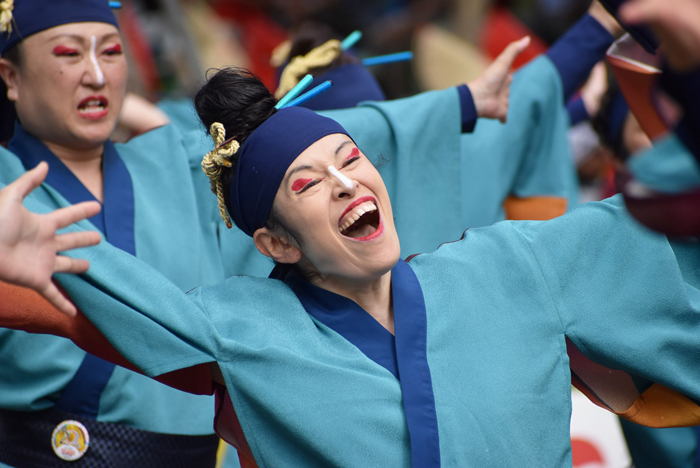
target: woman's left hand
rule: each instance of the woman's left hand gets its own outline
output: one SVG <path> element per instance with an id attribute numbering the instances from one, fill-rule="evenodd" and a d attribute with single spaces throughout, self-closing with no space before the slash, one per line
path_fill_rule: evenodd
<path id="1" fill-rule="evenodd" d="M 58 252 L 97 244 L 100 240 L 99 233 L 92 231 L 82 231 L 56 235 L 56 231 L 82 219 L 95 215 L 101 210 L 98 202 L 86 202 L 53 211 L 45 215 L 41 215 L 29 212 L 22 204 L 23 199 L 44 180 L 48 170 L 46 162 L 39 165 L 0 191 L 0 280 L 36 290 L 60 310 L 69 315 L 75 315 L 76 311 L 75 306 L 62 295 L 51 279 L 53 273 L 59 272 L 72 273 L 81 273 L 87 270 L 89 265 L 87 261 L 59 255 Z"/>
<path id="2" fill-rule="evenodd" d="M 530 37 L 528 36 L 510 43 L 506 48 L 494 61 L 477 79 L 467 85 L 471 91 L 478 117 L 497 119 L 504 123 L 506 122 L 509 102 L 509 94 L 512 77 L 511 68 L 514 61 L 530 44 Z"/>

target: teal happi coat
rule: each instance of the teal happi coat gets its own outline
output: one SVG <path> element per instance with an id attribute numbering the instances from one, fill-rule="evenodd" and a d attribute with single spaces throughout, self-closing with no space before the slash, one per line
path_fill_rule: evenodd
<path id="1" fill-rule="evenodd" d="M 183 290 L 224 279 L 224 266 L 233 272 L 267 275 L 271 267 L 269 262 L 257 252 L 247 238 L 241 243 L 229 233 L 221 233 L 216 202 L 200 166 L 201 158 L 211 147 L 211 141 L 202 130 L 193 125 L 194 114 L 187 114 L 185 119 L 190 127 L 167 125 L 115 147 L 133 183 L 135 251 L 137 258 L 152 266 Z M 347 110 L 338 115 L 347 125 L 364 135 L 364 147 L 372 154 L 384 154 L 387 147 L 395 157 L 411 161 L 413 153 L 426 151 L 430 145 L 440 148 L 444 154 L 458 150 L 459 108 L 457 92 L 452 89 L 443 92 L 426 94 L 406 104 L 399 101 L 384 104 L 386 112 L 369 121 L 361 110 Z M 34 411 L 52 406 L 80 365 L 85 353 L 67 340 L 58 337 L 31 335 L 3 328 L 0 333 L 0 373 L 14 377 L 0 380 L 0 407 L 21 411 Z M 185 395 L 121 368 L 116 368 L 101 397 L 98 420 L 120 423 L 151 431 L 181 434 L 211 434 L 212 403 L 210 398 Z M 7 150 L 0 149 L 0 177 L 5 184 L 17 178 L 25 169 L 19 159 Z M 68 200 L 46 182 L 32 196 L 49 208 L 68 206 Z M 403 136 L 418 133 L 419 128 L 424 130 L 424 143 L 415 147 L 399 139 Z M 401 119 L 398 110 L 411 107 L 414 119 Z M 453 130 L 453 138 L 445 138 L 445 127 Z"/>
<path id="2" fill-rule="evenodd" d="M 435 253 L 417 256 L 407 264 L 424 302 L 425 346 L 422 352 L 429 367 L 434 410 L 439 437 L 439 458 L 442 466 L 571 466 L 569 432 L 571 378 L 565 338 L 592 360 L 631 373 L 640 387 L 656 381 L 696 399 L 700 399 L 700 345 L 697 339 L 700 328 L 700 244 L 672 242 L 639 226 L 628 214 L 618 197 L 603 202 L 589 203 L 560 218 L 545 222 L 508 222 L 468 231 L 462 240 L 441 246 Z M 83 276 L 56 275 L 84 313 L 127 358 L 152 376 L 216 360 L 251 451 L 259 466 L 408 466 L 413 453 L 400 379 L 305 309 L 289 285 L 277 280 L 236 276 L 216 285 L 199 288 L 187 295 L 141 262 L 105 244 L 74 253 L 91 261 L 90 271 Z M 407 306 L 420 302 L 413 287 Z M 397 322 L 409 307 L 393 310 Z"/>
<path id="3" fill-rule="evenodd" d="M 181 135 L 169 125 L 134 139 L 127 144 L 116 144 L 115 149 L 128 170 L 133 186 L 134 201 L 133 232 L 136 257 L 157 270 L 181 290 L 189 290 L 196 286 L 222 280 L 223 271 L 216 246 L 216 233 L 209 222 L 209 231 L 202 230 L 188 156 Z M 60 397 L 85 357 L 85 352 L 66 339 L 47 335 L 32 335 L 8 329 L 0 329 L 0 376 L 0 407 L 17 411 L 35 411 L 52 407 Z M 105 422 L 113 422 L 144 430 L 163 433 L 195 435 L 212 434 L 213 401 L 211 397 L 190 395 L 173 389 L 130 371 L 116 366 L 101 395 L 97 420 Z M 19 159 L 7 150 L 0 148 L 0 178 L 5 182 L 12 181 L 25 170 Z M 70 204 L 58 190 L 46 183 L 32 193 L 33 198 L 53 209 Z M 95 226 L 86 221 L 86 227 L 95 230 Z M 107 204 L 105 209 L 110 210 L 113 205 Z"/>
<path id="4" fill-rule="evenodd" d="M 442 242 L 459 237 L 465 228 L 485 226 L 504 219 L 503 202 L 510 194 L 520 197 L 543 196 L 568 198 L 570 207 L 575 205 L 577 187 L 570 149 L 567 141 L 568 117 L 563 103 L 561 79 L 549 58 L 541 56 L 516 73 L 511 88 L 510 104 L 507 124 L 480 118 L 473 133 L 462 133 L 459 94 L 455 88 L 419 94 L 413 97 L 394 101 L 360 103 L 358 108 L 319 112 L 337 121 L 350 133 L 360 149 L 375 163 L 386 185 L 392 201 L 397 230 L 402 240 L 402 255 L 434 251 Z M 234 226 L 230 231 L 219 221 L 219 240 L 227 276 L 238 274 L 268 276 L 273 263 L 258 253 L 251 240 Z M 191 104 L 168 102 L 163 107 L 180 128 L 189 130 L 197 127 L 203 135 L 204 131 L 195 120 Z"/>
<path id="5" fill-rule="evenodd" d="M 511 195 L 521 198 L 536 197 L 553 197 L 566 199 L 569 209 L 578 205 L 578 184 L 567 134 L 570 124 L 563 98 L 561 78 L 549 57 L 542 55 L 515 73 L 511 89 L 507 123 L 503 124 L 495 120 L 479 119 L 473 132 L 463 134 L 461 139 L 460 164 L 461 220 L 465 228 L 486 226 L 505 219 L 503 204 L 506 198 Z"/>

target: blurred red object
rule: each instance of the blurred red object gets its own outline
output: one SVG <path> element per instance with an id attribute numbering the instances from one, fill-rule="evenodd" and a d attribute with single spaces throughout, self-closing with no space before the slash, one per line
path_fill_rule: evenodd
<path id="1" fill-rule="evenodd" d="M 266 12 L 260 8 L 250 5 L 246 5 L 230 0 L 219 0 L 214 3 L 214 8 L 221 18 L 232 22 L 241 33 L 241 41 L 248 54 L 250 65 L 250 71 L 257 75 L 268 88 L 273 91 L 277 88 L 277 69 L 269 64 L 273 50 L 282 42 L 288 39 L 288 35 L 286 31 L 268 16 Z"/>
<path id="2" fill-rule="evenodd" d="M 138 74 L 144 87 L 144 94 L 151 98 L 155 98 L 157 92 L 162 89 L 162 84 L 150 44 L 131 2 L 122 2 L 122 7 L 118 12 L 118 18 L 122 36 L 132 57 L 137 69 Z"/>
<path id="3" fill-rule="evenodd" d="M 577 468 L 582 467 L 590 468 L 597 467 L 601 467 L 605 466 L 604 460 L 598 448 L 591 441 L 580 439 L 572 439 L 571 442 L 573 463 L 573 467 Z"/>
<path id="4" fill-rule="evenodd" d="M 481 32 L 480 43 L 481 50 L 489 57 L 493 60 L 503 51 L 508 44 L 529 35 L 531 38 L 531 44 L 514 62 L 513 68 L 516 69 L 527 63 L 534 58 L 548 50 L 547 44 L 537 36 L 506 8 L 498 7 L 491 10 L 486 19 Z"/>

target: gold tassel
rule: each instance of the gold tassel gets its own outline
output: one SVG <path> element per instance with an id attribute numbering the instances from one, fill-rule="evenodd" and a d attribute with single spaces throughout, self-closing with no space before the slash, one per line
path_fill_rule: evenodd
<path id="1" fill-rule="evenodd" d="M 279 86 L 275 93 L 275 98 L 280 99 L 292 89 L 300 80 L 304 76 L 312 69 L 326 67 L 341 55 L 341 42 L 335 39 L 333 39 L 313 49 L 307 55 L 294 57 L 285 68 L 282 73 Z"/>
<path id="2" fill-rule="evenodd" d="M 0 2 L 0 32 L 8 32 L 8 37 L 12 32 L 12 27 L 14 0 L 4 0 Z"/>
<path id="3" fill-rule="evenodd" d="M 215 148 L 204 156 L 201 165 L 204 172 L 210 180 L 211 191 L 216 194 L 220 216 L 230 230 L 232 226 L 232 221 L 226 209 L 224 200 L 223 187 L 221 177 L 223 168 L 230 168 L 232 164 L 229 159 L 240 149 L 240 144 L 233 138 L 228 141 L 224 138 L 226 134 L 224 126 L 221 123 L 215 122 L 210 126 L 210 132 L 215 144 Z"/>

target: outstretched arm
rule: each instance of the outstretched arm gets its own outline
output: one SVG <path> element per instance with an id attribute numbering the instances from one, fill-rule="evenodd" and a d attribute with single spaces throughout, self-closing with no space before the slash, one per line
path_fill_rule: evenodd
<path id="1" fill-rule="evenodd" d="M 89 265 L 87 261 L 63 256 L 58 252 L 94 245 L 100 242 L 100 236 L 98 232 L 84 231 L 56 235 L 56 231 L 76 222 L 94 215 L 100 211 L 100 205 L 96 202 L 81 203 L 43 215 L 31 213 L 22 205 L 22 201 L 31 191 L 42 183 L 48 171 L 48 165 L 42 162 L 39 166 L 23 175 L 13 183 L 0 190 L 0 280 L 34 289 L 64 313 L 71 315 L 76 314 L 76 309 L 58 290 L 51 280 L 52 273 L 81 273 L 87 270 Z"/>
<path id="2" fill-rule="evenodd" d="M 0 281 L 0 295 L 3 299 L 0 309 L 0 327 L 41 334 L 50 334 L 70 339 L 83 350 L 110 362 L 136 372 L 143 373 L 115 349 L 102 333 L 80 312 L 70 317 L 30 289 Z M 154 379 L 174 388 L 193 394 L 211 394 L 213 391 L 211 383 L 212 379 L 210 368 L 218 369 L 215 363 L 205 363 L 163 374 Z M 223 384 L 223 378 L 219 382 Z"/>

